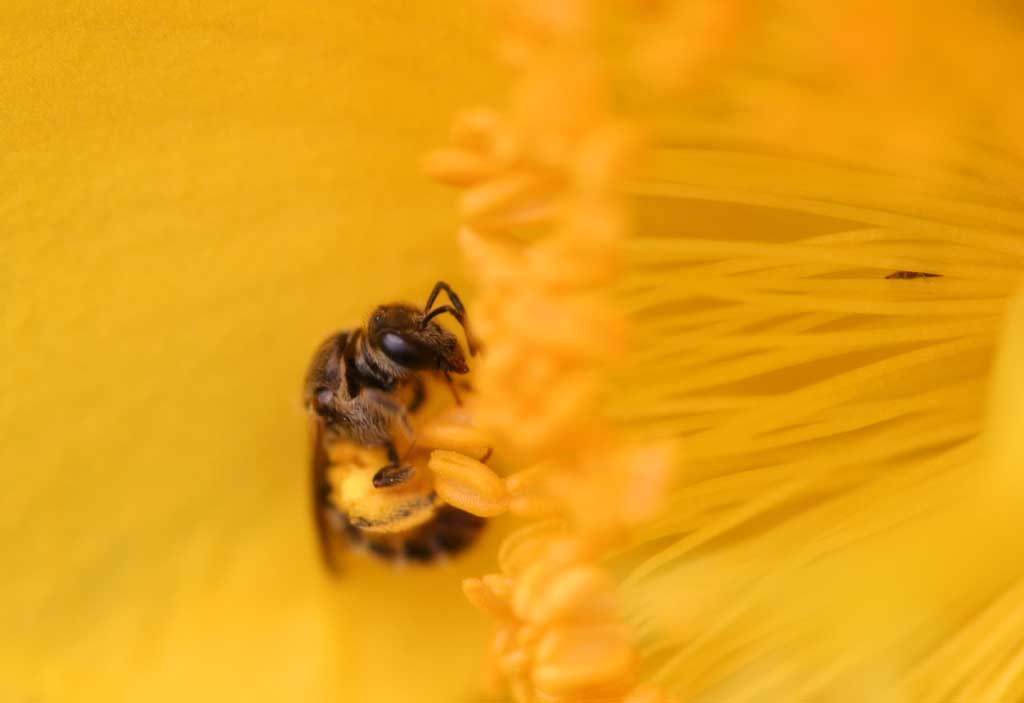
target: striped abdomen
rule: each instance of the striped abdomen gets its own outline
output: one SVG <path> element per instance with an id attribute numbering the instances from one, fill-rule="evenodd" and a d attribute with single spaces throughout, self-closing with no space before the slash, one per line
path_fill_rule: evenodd
<path id="1" fill-rule="evenodd" d="M 427 522 L 404 532 L 390 534 L 365 531 L 353 525 L 346 520 L 344 525 L 346 537 L 353 547 L 362 547 L 374 556 L 388 561 L 429 563 L 446 556 L 454 556 L 472 545 L 485 525 L 486 520 L 444 504 L 438 508 L 434 517 Z"/>

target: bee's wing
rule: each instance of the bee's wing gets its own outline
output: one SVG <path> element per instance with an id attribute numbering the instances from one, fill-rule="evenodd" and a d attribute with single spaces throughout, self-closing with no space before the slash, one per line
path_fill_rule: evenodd
<path id="1" fill-rule="evenodd" d="M 329 460 L 324 443 L 324 430 L 323 423 L 311 413 L 308 422 L 310 449 L 310 481 L 312 509 L 322 561 L 330 573 L 335 574 L 339 571 L 336 551 L 339 546 L 338 532 L 331 524 L 329 520 L 332 509 L 328 502 L 330 487 L 327 477 L 327 470 L 329 466 Z"/>

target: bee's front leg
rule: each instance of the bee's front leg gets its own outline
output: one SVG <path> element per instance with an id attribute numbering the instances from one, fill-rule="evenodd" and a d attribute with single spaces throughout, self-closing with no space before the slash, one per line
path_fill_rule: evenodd
<path id="1" fill-rule="evenodd" d="M 389 463 L 377 471 L 372 480 L 374 487 L 383 488 L 394 486 L 409 480 L 414 472 L 413 467 L 402 464 L 396 443 L 396 439 L 402 442 L 403 452 L 407 452 L 416 440 L 411 426 L 406 408 L 398 404 L 394 399 L 383 393 L 375 391 L 366 391 L 376 402 L 378 412 L 374 413 L 374 424 L 378 432 L 377 440 L 386 450 Z"/>
<path id="2" fill-rule="evenodd" d="M 384 466 L 375 473 L 372 480 L 374 487 L 379 488 L 384 488 L 394 486 L 403 483 L 411 478 L 414 472 L 413 467 L 401 465 L 400 458 L 393 442 L 389 442 L 386 446 L 389 461 L 388 465 Z"/>
<path id="3" fill-rule="evenodd" d="M 406 407 L 406 412 L 409 414 L 415 413 L 422 405 L 426 398 L 426 387 L 421 377 L 417 375 L 412 377 L 410 384 L 412 391 L 412 396 Z"/>

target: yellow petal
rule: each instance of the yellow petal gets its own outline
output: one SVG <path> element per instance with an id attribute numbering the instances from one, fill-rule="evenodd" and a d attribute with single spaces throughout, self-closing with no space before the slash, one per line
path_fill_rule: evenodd
<path id="1" fill-rule="evenodd" d="M 495 81 L 486 64 L 477 9 L 456 1 L 406 7 L 345 3 L 263 3 L 123 2 L 57 7 L 17 1 L 5 3 L 0 24 L 0 140 L 4 154 L 0 270 L 0 463 L 3 479 L 0 543 L 6 566 L 0 589 L 0 698 L 25 701 L 336 700 L 452 700 L 473 686 L 485 626 L 459 594 L 459 577 L 486 570 L 489 547 L 480 547 L 445 570 L 411 568 L 401 575 L 372 562 L 348 560 L 339 582 L 327 585 L 318 562 L 307 503 L 306 451 L 299 387 L 311 349 L 328 333 L 361 320 L 375 303 L 401 298 L 422 303 L 436 278 L 460 282 L 451 199 L 417 172 L 419 156 L 438 141 L 467 94 L 485 99 Z M 444 641 L 444 649 L 425 655 L 423 642 Z"/>
<path id="2" fill-rule="evenodd" d="M 1021 482 L 1021 469 L 1024 465 L 1024 290 L 1019 290 L 1008 305 L 1004 330 L 996 363 L 991 390 L 989 430 L 990 450 L 994 466 L 1003 483 L 1001 488 L 1009 495 L 1024 495 L 1024 486 Z"/>

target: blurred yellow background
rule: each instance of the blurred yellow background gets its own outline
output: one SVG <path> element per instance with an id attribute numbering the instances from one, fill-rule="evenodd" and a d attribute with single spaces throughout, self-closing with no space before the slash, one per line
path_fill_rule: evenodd
<path id="1" fill-rule="evenodd" d="M 420 300 L 439 277 L 461 284 L 454 198 L 419 174 L 421 154 L 442 142 L 456 111 L 504 95 L 503 79 L 487 61 L 494 39 L 476 3 L 150 3 L 124 0 L 45 6 L 30 2 L 0 2 L 0 545 L 7 569 L 0 583 L 0 702 L 222 700 L 481 701 L 478 680 L 488 626 L 458 592 L 459 578 L 492 571 L 499 527 L 469 556 L 440 569 L 400 571 L 354 559 L 339 583 L 329 583 L 319 566 L 308 512 L 305 431 L 298 390 L 308 356 L 318 340 L 390 298 Z M 950 403 L 906 407 L 943 431 L 961 420 L 971 440 L 982 431 L 990 358 L 1003 338 L 1002 312 L 1020 272 L 1021 97 L 1014 91 L 1022 30 L 1020 12 L 1005 3 L 840 2 L 711 0 L 670 6 L 725 10 L 704 25 L 683 13 L 643 30 L 677 91 L 675 100 L 631 95 L 654 127 L 656 151 L 638 185 L 640 235 L 673 243 L 695 279 L 651 255 L 649 278 L 674 296 L 648 332 L 707 306 L 705 280 L 758 324 L 786 326 L 786 307 L 728 273 L 735 257 L 779 275 L 760 284 L 782 288 L 822 320 L 873 299 L 890 315 L 849 324 L 872 339 L 904 325 L 943 321 L 928 304 L 983 294 L 1000 315 L 979 319 L 981 353 L 949 364 L 977 383 Z M 909 518 L 920 501 L 915 479 L 902 494 L 885 482 L 921 468 L 875 428 L 868 396 L 799 404 L 805 390 L 861 366 L 860 360 L 821 364 L 814 379 L 800 364 L 825 359 L 813 344 L 783 335 L 773 387 L 739 374 L 735 392 L 765 393 L 798 421 L 820 424 L 819 480 L 865 479 L 824 523 L 851 540 L 877 518 Z M 914 574 L 903 542 L 874 550 L 900 566 L 867 574 L 854 550 L 834 552 L 840 577 L 817 594 L 854 633 L 830 649 L 809 637 L 807 651 L 857 655 L 852 640 L 889 667 L 901 631 L 885 620 L 903 592 L 920 585 L 928 597 L 896 624 L 922 622 L 937 644 L 919 690 L 950 690 L 971 666 L 969 637 L 939 647 L 960 616 L 936 595 L 993 599 L 987 579 L 939 561 Z M 818 536 L 797 518 L 793 532 L 750 529 L 751 554 L 724 544 L 719 570 L 683 559 L 656 597 L 640 589 L 631 595 L 663 630 L 657 651 L 686 653 L 668 677 L 682 690 L 701 691 L 702 657 L 719 664 L 732 645 L 714 627 L 733 616 L 738 592 L 787 566 L 776 557 Z M 743 483 L 745 469 L 773 465 L 755 428 L 745 438 L 744 405 L 733 416 L 699 402 L 662 412 L 668 433 L 735 428 L 742 442 L 689 444 L 686 481 L 736 476 L 736 515 L 786 481 Z M 676 356 L 694 351 L 728 368 L 729 347 L 701 349 L 700 328 L 666 341 L 664 364 L 628 369 L 619 405 L 639 417 L 701 374 Z M 892 405 L 945 388 L 947 372 L 936 364 L 879 391 Z M 731 521 L 733 506 L 703 516 L 683 490 L 662 537 Z M 820 245 L 822 272 L 854 278 L 845 288 L 802 279 L 786 247 Z M 828 429 L 844 417 L 865 433 L 858 447 L 885 449 L 876 465 L 844 467 L 848 446 Z M 795 566 L 774 592 L 746 594 L 748 609 L 803 599 L 808 574 Z M 961 272 L 899 293 L 884 277 L 907 261 L 908 270 Z M 962 523 L 952 520 L 924 542 L 972 545 Z M 702 271 L 693 243 L 726 265 L 722 273 Z M 870 619 L 858 607 L 871 586 L 881 606 Z M 973 481 L 982 454 L 955 466 Z M 882 688 L 856 671 L 855 693 Z M 675 626 L 671 618 L 692 613 L 703 620 Z M 797 461 L 779 475 L 802 480 Z M 881 650 L 879 633 L 892 635 L 891 650 Z M 1016 652 L 1015 631 L 999 645 Z M 695 631 L 708 647 L 690 646 Z"/>
<path id="2" fill-rule="evenodd" d="M 493 558 L 493 543 L 446 569 L 394 573 L 367 561 L 353 563 L 340 584 L 326 584 L 315 554 L 306 496 L 305 429 L 298 390 L 309 352 L 322 336 L 359 318 L 370 305 L 393 297 L 422 298 L 439 276 L 459 279 L 451 196 L 418 173 L 420 154 L 443 139 L 452 113 L 469 98 L 494 93 L 483 18 L 467 3 L 155 3 L 123 1 L 59 4 L 5 2 L 0 13 L 0 346 L 1 467 L 0 530 L 5 576 L 0 582 L 0 701 L 173 700 L 201 696 L 272 700 L 326 700 L 330 691 L 359 701 L 473 699 L 485 626 L 454 587 L 461 574 L 482 572 Z"/>

